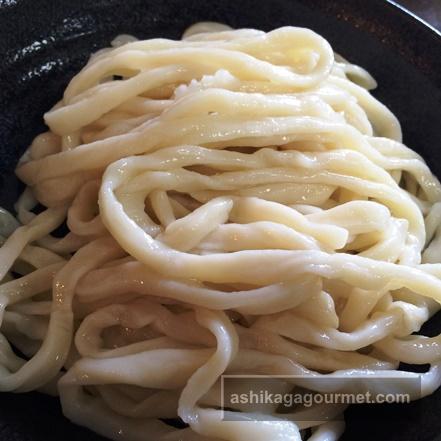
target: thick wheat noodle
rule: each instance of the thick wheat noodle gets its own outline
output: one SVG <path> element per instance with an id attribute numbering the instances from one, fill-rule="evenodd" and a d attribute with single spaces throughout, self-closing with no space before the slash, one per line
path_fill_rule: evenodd
<path id="1" fill-rule="evenodd" d="M 35 390 L 58 395 L 66 417 L 111 439 L 130 441 L 249 441 L 300 440 L 321 441 L 337 440 L 345 430 L 341 416 L 347 405 L 317 404 L 280 413 L 275 403 L 263 403 L 259 415 L 242 403 L 223 413 L 220 396 L 222 375 L 247 375 L 235 389 L 238 394 L 256 386 L 254 375 L 274 376 L 268 392 L 285 394 L 300 387 L 319 392 L 358 392 L 351 379 L 360 377 L 374 393 L 390 390 L 417 399 L 434 392 L 441 383 L 441 337 L 412 336 L 438 311 L 441 298 L 441 185 L 420 156 L 402 144 L 401 128 L 395 116 L 367 90 L 377 84 L 366 71 L 336 55 L 324 39 L 308 29 L 285 27 L 267 33 L 251 29 L 234 30 L 218 23 L 199 23 L 188 29 L 180 41 L 157 39 L 139 41 L 125 34 L 94 55 L 66 89 L 63 98 L 44 117 L 50 131 L 37 136 L 18 164 L 16 174 L 28 186 L 15 205 L 17 218 L 0 208 L 0 390 L 20 392 Z M 424 375 L 399 370 L 400 362 L 431 365 Z M 187 425 L 181 430 L 164 422 L 168 419 L 179 419 Z M 65 222 L 65 234 L 54 231 Z"/>

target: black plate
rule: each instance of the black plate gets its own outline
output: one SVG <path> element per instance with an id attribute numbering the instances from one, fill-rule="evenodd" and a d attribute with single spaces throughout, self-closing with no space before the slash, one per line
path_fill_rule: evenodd
<path id="1" fill-rule="evenodd" d="M 91 52 L 108 44 L 118 33 L 130 33 L 143 38 L 162 36 L 178 38 L 186 27 L 196 21 L 205 20 L 221 21 L 236 27 L 252 27 L 268 30 L 284 25 L 306 26 L 313 29 L 328 39 L 336 50 L 352 61 L 366 67 L 380 83 L 375 95 L 397 115 L 403 126 L 405 143 L 422 154 L 437 175 L 441 175 L 441 35 L 394 5 L 383 0 L 330 1 L 326 0 L 227 0 L 223 1 L 173 0 L 0 0 L 0 205 L 10 209 L 22 188 L 13 175 L 14 166 L 19 156 L 37 133 L 44 130 L 42 116 L 60 97 L 68 81 L 82 66 Z M 433 441 L 441 435 L 441 390 L 430 397 L 406 407 L 381 406 L 369 407 L 365 405 L 352 408 L 347 412 L 348 425 L 343 440 Z M 73 440 L 83 441 L 103 439 L 94 434 L 71 424 L 63 417 L 57 400 L 37 394 L 16 395 L 0 393 L 0 440 L 28 441 Z M 433 336 L 441 319 L 439 314 L 424 329 Z"/>

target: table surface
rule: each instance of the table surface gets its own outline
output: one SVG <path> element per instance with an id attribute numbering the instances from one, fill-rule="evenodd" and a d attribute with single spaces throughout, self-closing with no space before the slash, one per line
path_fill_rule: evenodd
<path id="1" fill-rule="evenodd" d="M 408 9 L 441 31 L 441 0 L 394 0 L 399 4 L 400 4 Z"/>

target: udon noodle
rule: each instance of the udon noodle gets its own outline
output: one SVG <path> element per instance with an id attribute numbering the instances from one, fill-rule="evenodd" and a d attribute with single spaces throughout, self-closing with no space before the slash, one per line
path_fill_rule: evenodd
<path id="1" fill-rule="evenodd" d="M 441 383 L 441 338 L 413 335 L 438 310 L 441 299 L 441 186 L 419 155 L 402 144 L 401 128 L 394 115 L 368 92 L 377 85 L 371 75 L 334 53 L 327 41 L 308 29 L 285 27 L 267 33 L 251 29 L 234 30 L 219 24 L 202 23 L 189 28 L 180 41 L 160 39 L 142 41 L 120 35 L 110 48 L 97 52 L 71 81 L 60 102 L 44 115 L 49 131 L 37 136 L 18 164 L 16 174 L 28 186 L 16 204 L 16 218 L 4 210 L 0 211 L 0 333 L 0 390 L 19 392 L 38 390 L 59 396 L 66 417 L 109 438 L 127 440 L 222 440 L 241 441 L 336 440 L 344 430 L 343 406 L 324 404 L 280 414 L 276 405 L 267 405 L 260 416 L 239 406 L 232 410 L 236 421 L 229 421 L 220 408 L 219 388 L 222 374 L 293 376 L 278 383 L 285 392 L 300 387 L 303 379 L 341 378 L 327 387 L 344 388 L 344 378 L 354 376 L 401 378 L 404 393 L 408 377 L 421 379 L 421 397 L 432 393 Z M 420 374 L 399 370 L 399 363 L 430 364 L 428 372 Z M 63 236 L 51 234 L 66 221 L 68 232 Z M 311 381 L 309 386 L 319 392 L 324 382 Z M 167 423 L 181 419 L 179 428 Z"/>

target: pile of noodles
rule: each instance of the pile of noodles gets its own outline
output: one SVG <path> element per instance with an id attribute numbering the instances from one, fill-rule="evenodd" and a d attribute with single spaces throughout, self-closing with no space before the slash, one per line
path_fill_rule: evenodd
<path id="1" fill-rule="evenodd" d="M 406 392 L 406 379 L 421 377 L 421 397 L 432 393 L 441 383 L 441 339 L 412 335 L 438 310 L 441 299 L 441 186 L 420 156 L 401 143 L 401 129 L 395 116 L 368 92 L 376 83 L 366 71 L 335 55 L 326 40 L 308 29 L 285 27 L 267 33 L 250 29 L 235 30 L 216 24 L 198 24 L 188 30 L 181 41 L 158 39 L 139 41 L 123 36 L 114 41 L 113 47 L 96 53 L 69 84 L 61 101 L 44 116 L 50 131 L 37 136 L 17 166 L 17 175 L 28 186 L 16 205 L 16 219 L 4 210 L 0 212 L 0 333 L 0 390 L 21 392 L 37 390 L 59 395 L 66 417 L 107 437 L 120 440 L 173 440 L 290 441 L 308 437 L 314 441 L 338 439 L 344 429 L 342 405 L 323 404 L 282 413 L 271 403 L 252 413 L 238 405 L 230 422 L 221 409 L 220 383 L 222 374 L 245 374 L 294 376 L 274 383 L 278 391 L 294 391 L 302 385 L 302 377 L 339 377 L 340 381 L 329 382 L 327 390 L 345 390 L 345 377 L 357 376 L 402 378 L 402 392 Z M 431 365 L 425 374 L 397 370 L 400 362 Z M 62 239 L 50 234 L 66 221 L 69 232 Z M 321 392 L 324 382 L 309 381 L 309 388 Z M 166 422 L 178 418 L 184 423 L 179 430 Z M 244 390 L 253 380 L 242 380 Z M 38 203 L 46 208 L 35 214 Z"/>

